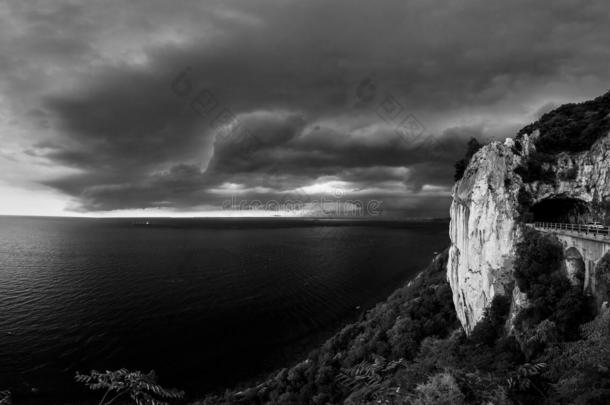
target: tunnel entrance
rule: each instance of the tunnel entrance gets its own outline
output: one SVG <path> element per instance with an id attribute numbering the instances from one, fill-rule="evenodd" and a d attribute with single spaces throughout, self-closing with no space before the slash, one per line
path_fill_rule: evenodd
<path id="1" fill-rule="evenodd" d="M 582 224 L 592 221 L 591 211 L 587 203 L 578 199 L 561 197 L 543 199 L 531 207 L 531 211 L 535 222 L 546 222 Z"/>
<path id="2" fill-rule="evenodd" d="M 565 264 L 566 276 L 570 281 L 572 285 L 583 287 L 584 285 L 586 268 L 585 267 L 585 263 L 582 255 L 576 248 L 572 247 L 565 252 Z"/>

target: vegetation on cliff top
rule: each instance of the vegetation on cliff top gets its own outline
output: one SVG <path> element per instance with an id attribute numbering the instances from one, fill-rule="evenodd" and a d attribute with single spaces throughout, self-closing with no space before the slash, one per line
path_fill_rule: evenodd
<path id="1" fill-rule="evenodd" d="M 599 97 L 585 102 L 565 104 L 543 115 L 539 120 L 524 127 L 517 133 L 517 141 L 513 149 L 517 154 L 523 150 L 520 141 L 524 134 L 529 134 L 538 129 L 540 133 L 534 143 L 535 149 L 515 171 L 527 183 L 538 181 L 552 185 L 558 177 L 562 180 L 574 180 L 577 171 L 573 168 L 567 172 L 557 174 L 553 167 L 556 163 L 556 154 L 560 152 L 579 152 L 587 150 L 599 139 L 610 132 L 610 92 Z M 454 178 L 456 182 L 461 179 L 472 157 L 482 146 L 474 137 L 468 143 L 465 157 L 456 162 Z"/>
<path id="2" fill-rule="evenodd" d="M 552 154 L 563 152 L 577 152 L 587 150 L 601 137 L 607 134 L 610 130 L 610 92 L 594 99 L 580 103 L 572 103 L 563 105 L 545 114 L 537 121 L 521 129 L 518 134 L 518 139 L 524 134 L 531 133 L 536 130 L 540 130 L 540 135 L 534 143 L 538 152 Z"/>
<path id="3" fill-rule="evenodd" d="M 519 141 L 525 134 L 529 134 L 538 129 L 540 133 L 534 143 L 536 151 L 531 153 L 527 158 L 515 171 L 527 183 L 538 181 L 552 185 L 556 180 L 558 176 L 560 180 L 573 180 L 576 175 L 576 168 L 557 174 L 552 166 L 556 164 L 556 154 L 560 152 L 579 152 L 587 150 L 599 139 L 610 132 L 610 92 L 599 97 L 582 103 L 572 103 L 563 105 L 545 114 L 537 121 L 524 127 L 518 132 L 516 145 L 520 146 Z"/>

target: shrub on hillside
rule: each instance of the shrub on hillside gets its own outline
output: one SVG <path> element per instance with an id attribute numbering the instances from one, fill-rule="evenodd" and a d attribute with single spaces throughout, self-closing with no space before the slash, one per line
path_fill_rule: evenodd
<path id="1" fill-rule="evenodd" d="M 510 297 L 503 295 L 495 295 L 491 304 L 485 311 L 483 319 L 477 323 L 470 336 L 471 340 L 476 343 L 483 343 L 489 345 L 493 345 L 498 338 L 503 335 L 506 319 L 510 309 Z"/>
<path id="2" fill-rule="evenodd" d="M 595 268 L 595 289 L 594 293 L 596 301 L 596 308 L 601 308 L 604 302 L 608 302 L 610 298 L 610 252 L 607 252 L 598 263 Z"/>
<path id="3" fill-rule="evenodd" d="M 548 318 L 553 321 L 562 337 L 570 339 L 577 337 L 577 326 L 590 317 L 590 305 L 580 288 L 572 286 L 564 274 L 560 272 L 563 259 L 563 249 L 561 244 L 553 237 L 529 228 L 524 231 L 523 239 L 517 246 L 514 275 L 519 289 L 527 294 L 530 305 L 518 314 L 516 323 L 523 328 L 535 327 L 541 321 Z"/>
<path id="4" fill-rule="evenodd" d="M 534 218 L 531 208 L 533 203 L 531 195 L 524 189 L 526 188 L 521 187 L 518 192 L 517 197 L 518 206 L 517 209 L 519 215 L 518 220 L 525 223 L 533 222 Z"/>
<path id="5" fill-rule="evenodd" d="M 530 228 L 526 228 L 524 232 L 522 240 L 517 244 L 514 275 L 517 285 L 521 291 L 527 293 L 529 298 L 537 298 L 528 293 L 552 274 L 559 270 L 563 257 L 563 249 L 559 241 L 547 235 Z"/>
<path id="6" fill-rule="evenodd" d="M 548 375 L 554 382 L 554 391 L 548 400 L 552 403 L 587 404 L 604 404 L 608 403 L 610 388 L 610 311 L 605 310 L 593 320 L 581 326 L 583 339 L 576 341 L 565 343 L 544 354 L 543 360 L 549 363 Z"/>
<path id="7" fill-rule="evenodd" d="M 549 347 L 552 347 L 560 341 L 559 334 L 555 322 L 548 319 L 546 319 L 533 327 L 525 328 L 520 331 L 516 331 L 520 348 L 526 360 L 530 360 L 533 359 Z"/>
<path id="8" fill-rule="evenodd" d="M 458 405 L 466 403 L 464 395 L 459 388 L 456 379 L 450 374 L 446 372 L 443 372 L 430 377 L 427 383 L 419 385 L 415 390 L 415 397 L 412 402 L 413 405 Z"/>
<path id="9" fill-rule="evenodd" d="M 418 378 L 422 375 L 429 375 L 435 372 L 439 372 L 448 368 L 472 371 L 476 370 L 483 373 L 492 373 L 502 378 L 524 360 L 518 343 L 513 336 L 501 336 L 491 345 L 476 342 L 466 336 L 464 332 L 460 330 L 452 334 L 450 338 L 441 339 L 435 338 L 429 338 L 422 342 L 421 349 L 414 363 L 418 368 L 411 366 L 411 377 Z"/>
<path id="10" fill-rule="evenodd" d="M 605 310 L 593 320 L 583 324 L 580 328 L 583 339 L 578 341 L 569 342 L 564 345 L 560 354 L 555 356 L 554 367 L 551 371 L 556 378 L 562 375 L 568 370 L 577 368 L 576 369 L 584 370 L 610 366 L 610 310 Z"/>
<path id="11" fill-rule="evenodd" d="M 591 319 L 592 315 L 590 297 L 586 297 L 582 292 L 581 286 L 570 286 L 570 288 L 565 292 L 557 303 L 551 318 L 557 326 L 560 334 L 566 339 L 576 339 L 579 335 L 578 330 L 578 326 L 585 321 Z"/>

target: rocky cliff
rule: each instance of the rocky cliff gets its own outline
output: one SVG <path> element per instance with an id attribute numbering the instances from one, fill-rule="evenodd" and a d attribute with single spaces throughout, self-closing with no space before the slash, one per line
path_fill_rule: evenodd
<path id="1" fill-rule="evenodd" d="M 456 183 L 453 189 L 453 199 L 450 210 L 450 232 L 451 244 L 448 263 L 448 279 L 452 289 L 454 303 L 458 317 L 465 330 L 469 332 L 482 317 L 485 309 L 490 303 L 495 294 L 507 294 L 512 280 L 511 275 L 515 241 L 518 237 L 519 229 L 515 221 L 518 214 L 515 187 L 512 182 L 505 179 L 514 177 L 514 169 L 519 162 L 519 157 L 512 152 L 513 141 L 508 139 L 505 143 L 495 142 L 484 147 L 474 155 L 461 180 Z"/>
<path id="2" fill-rule="evenodd" d="M 526 297 L 514 288 L 513 269 L 516 246 L 520 239 L 525 221 L 538 220 L 562 222 L 587 222 L 593 220 L 605 221 L 608 210 L 607 198 L 610 194 L 610 136 L 607 131 L 586 150 L 575 152 L 562 151 L 551 154 L 538 154 L 536 142 L 540 136 L 540 131 L 536 129 L 529 133 L 521 133 L 518 139 L 508 139 L 504 142 L 493 142 L 485 146 L 472 157 L 461 180 L 457 181 L 453 189 L 453 199 L 450 210 L 451 219 L 450 228 L 451 247 L 449 253 L 447 276 L 453 292 L 453 298 L 458 317 L 466 331 L 470 332 L 480 319 L 496 294 L 510 294 L 513 302 L 512 317 L 526 302 Z M 527 171 L 528 163 L 537 168 L 540 179 L 532 178 Z M 537 161 L 543 155 L 543 161 Z"/>

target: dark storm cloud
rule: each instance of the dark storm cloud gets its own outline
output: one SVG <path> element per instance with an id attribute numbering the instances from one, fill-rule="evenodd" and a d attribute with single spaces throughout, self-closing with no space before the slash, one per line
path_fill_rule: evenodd
<path id="1" fill-rule="evenodd" d="M 223 199 L 208 190 L 227 182 L 253 187 L 263 187 L 266 191 L 250 190 L 250 197 L 264 201 L 277 198 L 288 190 L 305 187 L 314 179 L 330 179 L 344 181 L 356 185 L 357 189 L 379 189 L 374 193 L 366 194 L 367 198 L 381 198 L 385 185 L 393 189 L 402 184 L 409 191 L 418 193 L 425 184 L 449 187 L 451 183 L 453 162 L 463 153 L 464 145 L 469 136 L 481 134 L 475 128 L 453 129 L 451 136 L 444 136 L 431 143 L 423 136 L 419 142 L 411 142 L 390 130 L 364 132 L 355 137 L 353 133 L 325 132 L 322 127 L 308 131 L 309 126 L 300 115 L 283 113 L 279 114 L 265 112 L 238 118 L 248 129 L 247 135 L 241 132 L 234 132 L 225 137 L 219 133 L 214 148 L 214 154 L 206 169 L 194 164 L 177 164 L 164 171 L 147 174 L 133 172 L 97 171 L 65 178 L 47 183 L 69 194 L 80 194 L 84 210 L 163 207 L 167 206 L 184 208 L 204 202 L 217 205 Z M 78 156 L 64 156 L 73 163 L 85 167 Z M 397 198 L 392 194 L 387 198 Z"/>
<path id="2" fill-rule="evenodd" d="M 225 137 L 220 133 L 214 146 L 214 155 L 208 167 L 209 173 L 237 173 L 252 172 L 267 173 L 275 168 L 280 168 L 285 172 L 310 176 L 321 176 L 341 172 L 341 176 L 354 181 L 365 181 L 367 176 L 365 169 L 370 169 L 377 181 L 382 180 L 384 176 L 391 176 L 392 168 L 429 164 L 444 167 L 451 165 L 464 153 L 465 143 L 472 136 L 485 139 L 481 129 L 474 127 L 450 128 L 437 138 L 424 134 L 403 134 L 385 125 L 374 125 L 343 131 L 325 127 L 321 124 L 308 124 L 300 115 L 264 113 L 238 117 L 245 130 L 232 132 L 230 136 Z M 450 178 L 441 180 L 433 184 L 450 184 Z M 365 177 L 357 180 L 350 172 L 360 173 Z M 426 183 L 427 179 L 423 177 L 420 182 Z"/>
<path id="3" fill-rule="evenodd" d="M 53 153 L 50 157 L 69 165 L 74 164 L 85 169 L 123 170 L 127 169 L 141 171 L 172 160 L 177 156 L 184 156 L 197 149 L 202 150 L 205 146 L 205 127 L 199 118 L 181 103 L 169 92 L 166 78 L 147 71 L 120 69 L 93 79 L 95 83 L 85 84 L 78 94 L 46 97 L 43 101 L 45 108 L 58 118 L 57 127 L 66 138 L 66 146 Z"/>
<path id="4" fill-rule="evenodd" d="M 0 56 L 0 65 L 5 68 L 0 84 L 8 96 L 27 98 L 32 122 L 41 130 L 51 128 L 56 132 L 26 151 L 78 171 L 43 183 L 78 199 L 81 211 L 155 207 L 186 208 L 217 204 L 226 184 L 235 184 L 254 195 L 271 198 L 285 190 L 328 180 L 348 182 L 353 190 L 371 190 L 411 209 L 431 204 L 425 185 L 447 191 L 451 184 L 453 162 L 463 154 L 465 141 L 472 135 L 482 139 L 509 137 L 514 129 L 571 95 L 590 95 L 578 88 L 581 78 L 597 83 L 608 79 L 608 6 L 602 2 L 557 1 L 551 6 L 523 1 L 504 3 L 479 0 L 456 2 L 391 0 L 366 3 L 312 0 L 307 2 L 233 1 L 198 3 L 130 2 L 119 16 L 110 12 L 120 3 L 84 6 L 63 1 L 14 6 L 10 11 L 22 33 L 17 42 L 3 41 L 11 56 Z M 389 97 L 424 125 L 425 133 L 404 133 L 378 112 Z M 215 126 L 222 113 L 241 126 L 237 131 Z M 66 86 L 53 86 L 59 67 L 71 74 L 60 78 Z M 523 123 L 514 123 L 514 115 L 523 116 Z M 371 84 L 363 96 L 361 85 Z"/>

